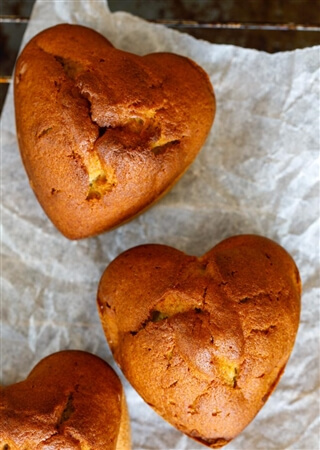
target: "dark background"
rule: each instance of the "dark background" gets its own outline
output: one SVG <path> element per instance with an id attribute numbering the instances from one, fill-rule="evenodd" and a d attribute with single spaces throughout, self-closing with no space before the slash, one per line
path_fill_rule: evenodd
<path id="1" fill-rule="evenodd" d="M 294 29 L 297 24 L 320 27 L 320 0 L 177 0 L 109 0 L 108 4 L 112 11 L 123 10 L 152 21 L 166 21 L 173 20 L 181 22 L 172 27 L 197 37 L 215 43 L 230 44 L 272 52 L 292 50 L 320 44 L 320 32 Z M 9 22 L 7 16 L 17 16 L 21 18 L 29 18 L 35 0 L 0 0 L 0 18 L 5 20 L 0 23 L 0 77 L 11 77 L 20 43 L 27 24 L 26 22 L 19 23 Z M 256 25 L 258 29 L 245 29 L 211 28 L 204 24 L 226 23 L 249 24 Z M 2 82 L 0 86 L 0 112 L 8 87 L 8 83 Z M 279 24 L 285 24 L 289 30 L 279 29 Z M 185 21 L 192 21 L 197 22 L 188 26 Z M 271 24 L 273 29 L 265 29 L 267 24 Z"/>

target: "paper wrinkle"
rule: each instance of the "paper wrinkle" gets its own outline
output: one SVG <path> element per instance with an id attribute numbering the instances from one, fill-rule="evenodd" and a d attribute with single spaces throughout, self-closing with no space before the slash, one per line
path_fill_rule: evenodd
<path id="1" fill-rule="evenodd" d="M 280 384 L 254 421 L 226 448 L 231 449 L 317 449 L 319 442 L 319 361 L 318 357 L 319 329 L 319 129 L 319 107 L 320 47 L 273 54 L 226 45 L 215 45 L 143 20 L 123 12 L 110 13 L 106 2 L 94 0 L 68 2 L 37 0 L 22 45 L 43 29 L 61 22 L 77 23 L 91 27 L 104 34 L 116 47 L 139 54 L 161 51 L 173 52 L 192 58 L 206 70 L 214 86 L 217 100 L 217 115 L 208 139 L 196 160 L 172 191 L 153 207 L 132 221 L 108 233 L 78 242 L 65 239 L 48 220 L 35 198 L 22 165 L 16 141 L 12 86 L 7 97 L 1 120 L 2 149 L 1 182 L 1 264 L 1 383 L 10 384 L 23 379 L 40 359 L 53 352 L 64 349 L 83 349 L 99 355 L 112 365 L 124 382 L 132 423 L 133 449 L 201 449 L 206 448 L 186 437 L 168 424 L 146 405 L 125 379 L 114 363 L 103 333 L 96 306 L 96 295 L 98 283 L 105 266 L 124 250 L 145 243 L 159 243 L 173 246 L 185 252 L 199 256 L 230 235 L 245 233 L 261 234 L 277 241 L 293 256 L 299 268 L 303 282 L 303 296 L 301 322 L 294 350 Z"/>

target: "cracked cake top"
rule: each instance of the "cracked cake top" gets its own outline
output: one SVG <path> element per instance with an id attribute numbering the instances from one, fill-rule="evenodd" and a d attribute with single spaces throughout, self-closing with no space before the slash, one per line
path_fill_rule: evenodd
<path id="1" fill-rule="evenodd" d="M 168 53 L 157 53 L 140 56 L 116 49 L 107 39 L 93 30 L 82 26 L 62 24 L 45 30 L 31 40 L 24 49 L 18 59 L 15 72 L 15 107 L 17 131 L 21 155 L 32 187 L 40 203 L 57 228 L 67 237 L 73 239 L 86 237 L 100 233 L 120 224 L 141 212 L 166 192 L 182 175 L 197 155 L 210 130 L 215 112 L 215 100 L 213 90 L 207 74 L 195 63 L 188 58 Z"/>

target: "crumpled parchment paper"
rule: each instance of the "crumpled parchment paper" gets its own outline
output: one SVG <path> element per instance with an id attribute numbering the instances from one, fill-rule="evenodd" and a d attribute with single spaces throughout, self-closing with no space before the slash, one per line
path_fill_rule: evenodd
<path id="1" fill-rule="evenodd" d="M 161 26 L 147 23 L 126 13 L 110 13 L 105 0 L 41 1 L 36 3 L 23 43 L 43 29 L 61 22 L 77 23 L 92 27 L 106 36 L 116 47 L 139 54 L 157 51 L 170 51 L 192 58 L 207 71 L 214 86 L 217 100 L 217 115 L 209 138 L 193 165 L 170 193 L 146 213 L 116 230 L 97 237 L 76 242 L 67 241 L 50 223 L 33 195 L 20 159 L 16 138 L 12 89 L 9 90 L 1 121 L 1 364 L 2 384 L 10 384 L 23 379 L 40 359 L 53 352 L 64 349 L 83 349 L 101 356 L 114 367 L 124 382 L 132 423 L 133 449 L 201 449 L 205 448 L 174 429 L 149 408 L 124 379 L 113 361 L 100 324 L 95 301 L 98 282 L 103 271 L 112 259 L 128 248 L 144 243 L 160 243 L 170 245 L 191 254 L 200 255 L 228 236 L 243 233 L 255 233 L 274 239 L 290 252 L 299 267 L 304 287 L 302 302 L 301 324 L 292 356 L 279 386 L 255 419 L 227 448 L 240 450 L 275 449 L 319 449 L 319 311 L 318 307 L 319 293 L 319 105 L 320 47 L 270 55 L 262 52 L 225 45 L 214 45 Z"/>

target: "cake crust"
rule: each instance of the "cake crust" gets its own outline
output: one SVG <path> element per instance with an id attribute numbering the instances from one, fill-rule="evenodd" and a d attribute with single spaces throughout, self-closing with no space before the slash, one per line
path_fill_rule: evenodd
<path id="1" fill-rule="evenodd" d="M 44 210 L 55 225 L 67 238 L 76 239 L 92 236 L 115 227 L 139 214 L 167 192 L 188 168 L 204 143 L 212 124 L 215 112 L 215 100 L 212 86 L 206 73 L 190 59 L 169 53 L 158 53 L 139 56 L 116 49 L 107 39 L 93 30 L 79 25 L 61 24 L 41 32 L 28 43 L 17 60 L 14 82 L 16 125 L 21 156 L 32 188 Z"/>
<path id="2" fill-rule="evenodd" d="M 165 419 L 190 437 L 212 448 L 220 447 L 228 443 L 246 427 L 264 404 L 280 379 L 293 347 L 299 322 L 301 286 L 298 270 L 291 256 L 275 242 L 259 236 L 244 235 L 226 239 L 200 258 L 189 256 L 173 248 L 161 245 L 143 245 L 124 252 L 107 267 L 101 279 L 98 292 L 98 307 L 105 334 L 115 358 L 128 380 L 144 399 L 151 406 Z"/>
<path id="3" fill-rule="evenodd" d="M 0 387 L 0 443 L 1 449 L 14 450 L 18 449 L 47 450 L 75 449 L 88 450 L 130 450 L 130 433 L 129 422 L 124 393 L 120 380 L 111 367 L 101 359 L 87 352 L 71 350 L 56 353 L 45 358 L 38 363 L 24 381 L 5 387 Z"/>

